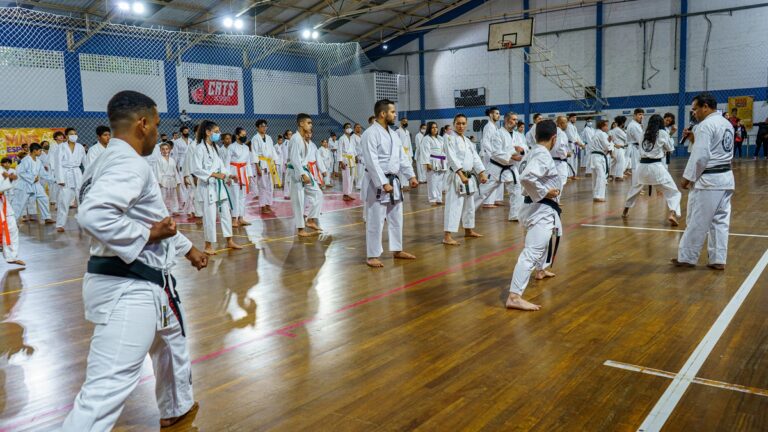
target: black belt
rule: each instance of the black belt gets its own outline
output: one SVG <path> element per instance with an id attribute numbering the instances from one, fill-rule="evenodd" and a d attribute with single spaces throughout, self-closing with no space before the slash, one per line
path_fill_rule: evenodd
<path id="1" fill-rule="evenodd" d="M 547 198 L 540 199 L 538 203 L 548 206 L 553 209 L 558 213 L 558 217 L 562 213 L 562 209 L 557 202 L 551 199 Z M 532 204 L 534 202 L 530 196 L 524 196 L 524 203 L 528 204 Z"/>
<path id="2" fill-rule="evenodd" d="M 609 177 L 610 173 L 609 168 L 608 159 L 606 154 L 602 152 L 598 151 L 592 151 L 591 154 L 595 155 L 602 155 L 604 159 L 606 168 L 606 177 Z"/>
<path id="3" fill-rule="evenodd" d="M 569 164 L 567 158 L 557 158 L 553 157 L 553 160 L 560 162 L 565 162 L 569 169 L 575 178 L 576 174 L 574 168 Z"/>
<path id="4" fill-rule="evenodd" d="M 658 163 L 662 162 L 662 159 L 661 158 L 657 159 L 651 158 L 641 158 L 639 162 L 642 164 L 647 164 Z"/>
<path id="5" fill-rule="evenodd" d="M 171 309 L 179 322 L 183 336 L 185 336 L 183 321 L 180 311 L 179 305 L 181 301 L 174 289 L 172 293 L 171 287 L 168 283 L 169 278 L 175 287 L 176 281 L 174 277 L 169 274 L 165 274 L 161 271 L 148 266 L 136 260 L 129 264 L 118 257 L 107 257 L 91 256 L 87 264 L 87 273 L 96 274 L 116 277 L 120 277 L 151 282 L 163 288 L 168 297 Z"/>
<path id="6" fill-rule="evenodd" d="M 513 176 L 513 180 L 514 184 L 517 184 L 517 178 L 512 165 L 504 165 L 492 159 L 489 161 L 494 165 L 501 168 L 501 171 L 499 175 L 499 179 L 500 181 L 502 174 L 503 176 L 504 171 L 509 171 L 511 172 Z"/>
<path id="7" fill-rule="evenodd" d="M 567 158 L 559 158 L 553 157 L 553 160 L 561 162 L 567 162 Z"/>
<path id="8" fill-rule="evenodd" d="M 390 194 L 390 203 L 394 205 L 396 203 L 395 198 L 395 187 L 400 188 L 401 186 L 400 180 L 398 174 L 385 174 L 386 178 L 388 179 L 389 183 L 393 187 L 393 191 Z M 377 196 L 376 194 L 377 201 L 380 201 L 381 195 L 383 193 L 383 189 L 377 189 Z M 396 187 L 395 182 L 398 182 Z M 367 168 L 366 171 L 367 173 Z"/>
<path id="9" fill-rule="evenodd" d="M 721 164 L 723 165 L 718 165 L 713 167 L 707 168 L 702 172 L 702 175 L 705 174 L 723 173 L 726 172 L 731 171 L 732 169 L 730 164 Z"/>

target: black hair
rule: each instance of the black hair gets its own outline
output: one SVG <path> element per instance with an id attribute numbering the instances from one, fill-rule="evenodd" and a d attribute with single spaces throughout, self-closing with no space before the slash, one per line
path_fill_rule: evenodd
<path id="1" fill-rule="evenodd" d="M 183 129 L 184 131 L 185 129 L 189 131 L 189 127 L 185 125 L 182 125 L 179 129 L 179 133 L 183 133 Z"/>
<path id="2" fill-rule="evenodd" d="M 266 119 L 258 119 L 255 124 L 256 128 L 259 128 L 263 123 L 263 125 L 267 125 L 268 123 Z M 297 117 L 297 122 L 300 121 Z"/>
<path id="3" fill-rule="evenodd" d="M 645 112 L 645 110 L 641 108 L 636 108 L 633 113 L 634 114 L 644 114 Z"/>
<path id="4" fill-rule="evenodd" d="M 467 116 L 462 113 L 459 113 L 455 115 L 453 120 L 454 124 L 458 118 L 462 118 L 467 119 Z"/>
<path id="5" fill-rule="evenodd" d="M 238 136 L 240 133 L 241 132 L 245 131 L 245 128 L 241 127 L 236 127 L 234 133 L 235 136 Z"/>
<path id="6" fill-rule="evenodd" d="M 433 121 L 429 121 L 426 126 L 427 130 L 427 134 L 428 136 L 432 136 L 431 131 L 433 126 L 437 126 L 437 123 Z M 441 130 L 438 130 L 437 135 L 440 135 Z"/>
<path id="7" fill-rule="evenodd" d="M 374 106 L 374 118 L 378 118 L 379 114 L 383 112 L 388 109 L 389 105 L 395 105 L 393 104 L 395 103 L 388 99 L 382 99 L 378 101 L 377 101 Z M 369 120 L 370 122 L 370 117 Z"/>
<path id="8" fill-rule="evenodd" d="M 276 139 L 278 140 L 283 139 L 284 139 L 283 135 L 278 135 Z"/>
<path id="9" fill-rule="evenodd" d="M 548 142 L 553 137 L 557 134 L 557 127 L 554 121 L 549 119 L 545 119 L 536 124 L 536 129 L 535 138 L 537 143 L 544 142 Z"/>
<path id="10" fill-rule="evenodd" d="M 100 136 L 105 133 L 110 132 L 111 132 L 110 128 L 106 126 L 101 125 L 96 128 L 96 135 L 99 136 Z"/>
<path id="11" fill-rule="evenodd" d="M 348 127 L 352 127 L 353 126 L 349 123 L 345 123 L 343 126 L 344 130 L 345 129 Z"/>
<path id="12" fill-rule="evenodd" d="M 573 117 L 577 116 L 576 115 L 575 113 L 568 113 L 566 117 L 568 118 Z"/>
<path id="13" fill-rule="evenodd" d="M 54 131 L 53 138 L 55 139 L 59 136 L 65 136 L 65 134 L 64 133 L 60 131 L 56 131 L 55 133 Z"/>
<path id="14" fill-rule="evenodd" d="M 4 158 L 0 159 L 0 164 L 11 163 L 12 163 L 12 161 L 11 159 L 7 157 L 2 157 Z"/>
<path id="15" fill-rule="evenodd" d="M 617 124 L 619 127 L 623 127 L 626 123 L 627 118 L 626 117 L 626 116 L 621 115 L 615 117 L 614 120 Z"/>
<path id="16" fill-rule="evenodd" d="M 156 108 L 156 103 L 152 98 L 136 91 L 121 91 L 113 96 L 108 103 L 107 110 L 107 114 L 112 129 L 117 129 L 117 124 L 123 121 L 135 119 L 136 115 L 146 114 Z"/>
<path id="17" fill-rule="evenodd" d="M 651 144 L 650 149 L 656 141 L 658 137 L 659 131 L 665 127 L 664 122 L 662 116 L 658 114 L 653 114 L 650 118 L 646 129 L 644 135 L 644 147 L 645 149 L 645 143 Z"/>
<path id="18" fill-rule="evenodd" d="M 495 111 L 499 111 L 498 107 L 494 106 L 492 106 L 485 110 L 485 114 L 486 116 L 490 116 L 491 112 Z"/>
<path id="19" fill-rule="evenodd" d="M 210 151 L 207 144 L 206 139 L 206 132 L 212 130 L 219 125 L 210 120 L 203 120 L 199 125 L 197 132 L 196 139 L 197 143 L 203 143 L 207 151 Z"/>
<path id="20" fill-rule="evenodd" d="M 698 106 L 707 106 L 711 109 L 715 110 L 717 107 L 717 102 L 714 96 L 707 92 L 703 92 L 705 93 L 701 93 L 693 98 L 693 102 L 697 102 Z"/>
<path id="21" fill-rule="evenodd" d="M 604 126 L 608 124 L 608 121 L 606 120 L 600 119 L 602 120 L 598 120 L 597 124 L 596 122 L 596 127 L 597 129 L 601 129 Z"/>
<path id="22" fill-rule="evenodd" d="M 224 133 L 222 134 L 221 135 L 222 140 L 225 136 L 229 136 L 231 140 L 233 137 L 233 135 L 229 133 Z"/>
<path id="23" fill-rule="evenodd" d="M 666 112 L 663 117 L 666 119 L 667 118 L 671 118 L 673 123 L 675 122 L 676 118 L 675 114 L 674 114 L 670 112 Z"/>
<path id="24" fill-rule="evenodd" d="M 311 120 L 311 116 L 305 113 L 298 113 L 296 117 L 297 124 L 300 124 L 302 121 L 307 120 Z"/>
<path id="25" fill-rule="evenodd" d="M 532 118 L 533 118 L 534 122 L 535 120 L 536 119 L 542 117 L 542 114 L 540 113 L 535 113 Z"/>
<path id="26" fill-rule="evenodd" d="M 37 150 L 42 150 L 42 145 L 38 143 L 33 143 L 29 145 L 30 152 L 33 152 Z"/>
<path id="27" fill-rule="evenodd" d="M 75 131 L 76 133 L 76 129 L 72 127 L 67 127 L 65 130 L 64 134 L 67 135 L 69 135 L 69 132 Z"/>

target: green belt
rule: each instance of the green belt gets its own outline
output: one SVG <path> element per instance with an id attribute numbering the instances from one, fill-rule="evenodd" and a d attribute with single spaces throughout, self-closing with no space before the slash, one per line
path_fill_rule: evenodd
<path id="1" fill-rule="evenodd" d="M 218 211 L 221 212 L 221 200 L 219 200 L 219 199 L 221 195 L 220 193 L 223 186 L 225 193 L 227 197 L 227 201 L 229 204 L 230 210 L 233 210 L 233 207 L 228 189 L 224 184 L 224 180 L 222 179 L 216 178 L 217 182 L 217 197 Z"/>
<path id="2" fill-rule="evenodd" d="M 303 166 L 302 165 L 303 170 L 307 172 L 308 177 L 310 178 L 311 184 L 313 187 L 315 184 L 315 182 L 313 177 L 311 173 L 308 168 L 309 167 Z M 289 164 L 288 162 L 287 167 L 291 169 L 295 169 L 293 165 L 290 162 Z"/>

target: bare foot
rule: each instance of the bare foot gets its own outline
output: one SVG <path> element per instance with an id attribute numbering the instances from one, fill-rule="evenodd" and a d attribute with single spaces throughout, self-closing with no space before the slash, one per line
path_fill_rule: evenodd
<path id="1" fill-rule="evenodd" d="M 668 220 L 671 226 L 678 226 L 679 224 L 677 219 L 674 213 L 673 213 L 669 215 Z"/>
<path id="2" fill-rule="evenodd" d="M 198 225 L 203 225 L 203 222 L 202 218 L 196 218 L 195 222 L 197 226 Z"/>
<path id="3" fill-rule="evenodd" d="M 322 229 L 316 223 L 307 221 L 306 226 L 313 229 L 317 231 L 322 231 Z"/>
<path id="4" fill-rule="evenodd" d="M 695 267 L 695 264 L 688 263 L 684 262 L 680 262 L 677 258 L 674 258 L 670 260 L 672 264 L 676 267 L 692 268 Z"/>
<path id="5" fill-rule="evenodd" d="M 594 197 L 593 202 L 603 203 L 601 202 L 606 202 L 606 200 L 605 199 L 595 198 Z"/>
<path id="6" fill-rule="evenodd" d="M 707 267 L 716 270 L 721 270 L 719 271 L 725 270 L 725 265 L 723 264 L 708 264 Z"/>
<path id="7" fill-rule="evenodd" d="M 344 201 L 352 201 L 355 199 L 353 198 L 352 197 L 348 195 L 344 195 L 343 198 Z"/>
<path id="8" fill-rule="evenodd" d="M 432 203 L 431 204 L 432 207 L 436 207 L 440 205 L 439 203 L 434 202 Z"/>
<path id="9" fill-rule="evenodd" d="M 501 207 L 505 206 L 505 202 L 503 201 L 496 201 L 495 204 L 497 207 Z"/>
<path id="10" fill-rule="evenodd" d="M 517 294 L 510 294 L 507 299 L 505 305 L 506 309 L 514 309 L 526 311 L 537 311 L 541 309 L 541 306 L 536 304 L 531 303 L 525 300 Z"/>
<path id="11" fill-rule="evenodd" d="M 480 238 L 484 236 L 478 233 L 473 230 L 466 230 L 465 234 L 465 238 Z"/>
<path id="12" fill-rule="evenodd" d="M 496 208 L 496 205 L 492 204 L 485 204 L 481 207 L 484 208 Z"/>
<path id="13" fill-rule="evenodd" d="M 621 216 L 623 220 L 624 219 L 628 219 L 628 213 L 629 209 L 627 208 L 625 208 Z"/>
<path id="14" fill-rule="evenodd" d="M 199 409 L 199 404 L 195 401 L 190 410 L 180 416 L 160 420 L 160 424 L 161 428 L 169 427 L 181 421 L 184 417 L 188 415 L 193 414 Z"/>
<path id="15" fill-rule="evenodd" d="M 538 270 L 535 276 L 535 280 L 542 280 L 548 278 L 554 277 L 557 276 L 553 273 L 546 270 Z"/>
<path id="16" fill-rule="evenodd" d="M 232 223 L 232 227 L 235 228 L 236 228 L 240 226 L 238 222 L 237 221 L 233 221 Z"/>
<path id="17" fill-rule="evenodd" d="M 204 253 L 208 255 L 215 255 L 218 253 L 212 248 L 206 248 L 205 250 L 204 248 Z"/>
<path id="18" fill-rule="evenodd" d="M 314 236 L 314 235 L 318 233 L 313 232 L 311 233 L 303 229 L 299 229 L 297 235 L 302 238 Z"/>
<path id="19" fill-rule="evenodd" d="M 244 220 L 240 220 L 240 222 L 239 222 L 241 226 L 247 226 L 252 225 L 251 223 Z"/>
<path id="20" fill-rule="evenodd" d="M 229 240 L 227 243 L 227 247 L 231 249 L 238 250 L 243 249 L 243 246 L 240 245 L 236 243 L 232 240 Z"/>
<path id="21" fill-rule="evenodd" d="M 7 262 L 10 264 L 14 264 L 22 266 L 26 266 L 26 263 L 23 261 L 19 259 L 15 259 L 17 260 Z"/>
<path id="22" fill-rule="evenodd" d="M 416 259 L 416 256 L 412 254 L 402 251 L 401 251 L 394 253 L 394 259 L 414 260 Z"/>
<path id="23" fill-rule="evenodd" d="M 453 239 L 447 240 L 448 239 L 444 239 L 442 242 L 443 244 L 451 246 L 459 246 L 460 244 L 459 242 Z"/>
<path id="24" fill-rule="evenodd" d="M 366 262 L 366 263 L 369 267 L 376 268 L 383 268 L 384 264 L 377 258 L 369 258 Z"/>
<path id="25" fill-rule="evenodd" d="M 58 227 L 57 229 L 56 227 L 56 231 L 60 233 L 64 232 L 66 230 L 62 227 Z"/>

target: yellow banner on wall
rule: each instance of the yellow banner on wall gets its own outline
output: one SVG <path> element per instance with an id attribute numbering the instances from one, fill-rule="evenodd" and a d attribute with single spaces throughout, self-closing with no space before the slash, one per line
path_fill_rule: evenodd
<path id="1" fill-rule="evenodd" d="M 22 149 L 22 144 L 40 143 L 43 141 L 53 142 L 53 134 L 57 131 L 64 131 L 64 128 L 0 128 L 0 157 L 10 157 L 16 164 L 18 152 Z"/>
<path id="2" fill-rule="evenodd" d="M 737 97 L 728 97 L 728 113 L 732 113 L 734 107 L 737 111 L 737 116 L 748 131 L 753 125 L 753 107 L 754 97 L 750 96 L 739 96 Z"/>

